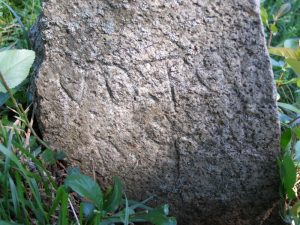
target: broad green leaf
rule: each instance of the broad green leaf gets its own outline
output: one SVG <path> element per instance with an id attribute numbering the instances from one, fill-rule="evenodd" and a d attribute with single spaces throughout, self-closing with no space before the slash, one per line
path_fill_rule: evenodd
<path id="1" fill-rule="evenodd" d="M 279 93 L 277 93 L 276 96 L 276 100 L 279 101 L 281 97 Z"/>
<path id="2" fill-rule="evenodd" d="M 293 189 L 296 182 L 296 169 L 293 161 L 289 155 L 285 155 L 282 161 L 283 177 L 283 184 L 288 197 L 291 200 L 295 198 L 296 196 L 296 195 Z"/>
<path id="3" fill-rule="evenodd" d="M 296 135 L 299 140 L 300 138 L 300 128 L 296 127 L 293 127 L 293 131 Z"/>
<path id="4" fill-rule="evenodd" d="M 291 210 L 291 213 L 293 217 L 297 217 L 300 215 L 298 215 L 300 211 L 300 201 L 299 201 L 297 202 L 293 205 L 293 206 Z"/>
<path id="5" fill-rule="evenodd" d="M 55 158 L 55 154 L 52 150 L 48 149 L 46 149 L 46 151 L 45 149 L 41 155 L 42 158 L 45 163 L 51 165 L 51 164 L 55 164 L 56 160 Z"/>
<path id="6" fill-rule="evenodd" d="M 153 196 L 150 196 L 150 197 L 141 202 L 139 202 L 131 200 L 128 201 L 130 205 L 130 208 L 133 210 L 137 209 L 138 208 L 139 208 L 150 211 L 154 209 L 146 205 L 145 204 L 151 200 L 152 198 L 153 200 Z"/>
<path id="7" fill-rule="evenodd" d="M 8 93 L 1 93 L 0 91 L 0 106 L 1 106 L 6 103 L 6 102 L 9 98 L 10 97 Z"/>
<path id="8" fill-rule="evenodd" d="M 288 110 L 294 112 L 298 114 L 300 114 L 300 109 L 295 106 L 294 106 L 290 104 L 280 102 L 276 103 L 278 104 L 278 106 L 286 110 Z"/>
<path id="9" fill-rule="evenodd" d="M 277 12 L 274 18 L 275 21 L 279 19 L 281 17 L 288 13 L 291 9 L 292 8 L 290 3 L 286 3 L 282 5 L 281 6 Z"/>
<path id="10" fill-rule="evenodd" d="M 59 224 L 62 225 L 69 225 L 69 217 L 68 213 L 69 215 L 68 204 L 68 193 L 63 191 L 62 193 L 61 200 L 61 204 L 59 216 Z"/>
<path id="11" fill-rule="evenodd" d="M 57 189 L 55 198 L 52 202 L 52 204 L 50 210 L 48 212 L 48 218 L 50 218 L 53 214 L 57 208 L 59 204 L 59 203 L 63 201 L 64 193 L 66 193 L 65 188 L 64 186 L 61 186 Z"/>
<path id="12" fill-rule="evenodd" d="M 18 195 L 17 191 L 16 186 L 12 178 L 9 175 L 9 180 L 10 188 L 12 199 L 14 209 L 14 213 L 17 214 L 18 217 L 20 213 L 19 206 L 19 202 Z"/>
<path id="13" fill-rule="evenodd" d="M 300 78 L 298 78 L 297 77 L 296 82 L 297 87 L 300 87 Z"/>
<path id="14" fill-rule="evenodd" d="M 298 38 L 290 38 L 292 39 L 288 39 L 284 41 L 284 46 L 285 48 L 296 49 L 300 47 L 299 44 L 300 39 Z"/>
<path id="15" fill-rule="evenodd" d="M 0 52 L 0 71 L 2 74 L 9 87 L 9 88 L 13 88 L 23 82 L 28 75 L 35 58 L 35 52 L 30 50 L 8 50 Z M 6 90 L 2 83 L 0 81 L 0 92 L 6 92 Z"/>
<path id="16" fill-rule="evenodd" d="M 55 160 L 62 160 L 66 158 L 66 155 L 64 151 L 60 150 L 60 151 L 55 152 Z"/>
<path id="17" fill-rule="evenodd" d="M 69 167 L 68 166 L 67 171 L 68 176 L 76 174 L 74 175 L 78 174 L 81 174 L 80 168 L 78 167 Z"/>
<path id="18" fill-rule="evenodd" d="M 271 47 L 273 48 L 269 48 L 269 53 L 275 55 L 285 57 L 285 58 L 298 59 L 300 54 L 299 49 L 296 50 L 288 48 L 278 47 Z"/>
<path id="19" fill-rule="evenodd" d="M 65 186 L 70 188 L 82 197 L 88 199 L 94 203 L 97 208 L 97 210 L 101 211 L 102 210 L 103 202 L 103 197 L 102 192 L 98 184 L 94 182 L 91 178 L 85 175 L 81 174 L 73 174 L 69 176 L 68 176 L 65 181 Z"/>
<path id="20" fill-rule="evenodd" d="M 119 206 L 122 200 L 122 187 L 120 179 L 117 177 L 115 177 L 113 178 L 114 182 L 114 187 L 109 194 L 104 200 L 104 204 L 103 209 L 104 210 L 107 212 L 114 212 Z"/>
<path id="21" fill-rule="evenodd" d="M 283 152 L 284 153 L 288 152 L 289 149 L 291 144 L 292 138 L 292 133 L 290 128 L 287 128 L 281 135 L 280 142 L 280 146 Z"/>
<path id="22" fill-rule="evenodd" d="M 298 164 L 296 165 L 300 165 L 300 141 L 297 141 L 294 147 L 295 152 L 294 155 L 294 161 Z"/>
<path id="23" fill-rule="evenodd" d="M 167 204 L 163 204 L 165 205 L 162 205 L 156 208 L 158 211 L 167 216 L 168 214 L 169 216 L 169 205 Z"/>
<path id="24" fill-rule="evenodd" d="M 277 61 L 272 58 L 270 58 L 271 63 L 273 67 L 278 67 L 282 68 L 285 64 L 283 61 Z"/>
<path id="25" fill-rule="evenodd" d="M 278 31 L 278 29 L 275 24 L 271 24 L 270 26 L 270 30 L 274 33 L 277 33 Z"/>
<path id="26" fill-rule="evenodd" d="M 268 27 L 268 14 L 265 8 L 261 7 L 260 12 L 262 21 L 264 26 Z"/>
<path id="27" fill-rule="evenodd" d="M 11 222 L 7 222 L 7 221 L 0 220 L 0 225 L 21 225 L 16 223 Z"/>
<path id="28" fill-rule="evenodd" d="M 285 63 L 288 63 L 295 72 L 296 74 L 300 75 L 300 60 L 293 59 L 289 58 L 288 57 L 285 61 L 287 62 Z"/>
<path id="29" fill-rule="evenodd" d="M 133 215 L 130 219 L 130 221 L 141 220 L 147 221 L 152 223 L 156 225 L 176 225 L 177 223 L 175 218 L 166 216 L 161 210 L 163 209 L 161 208 L 157 208 L 150 212 L 137 215 Z"/>
<path id="30" fill-rule="evenodd" d="M 86 217 L 90 217 L 92 215 L 95 208 L 95 205 L 91 203 L 87 202 L 82 202 L 81 205 L 82 205 L 83 215 Z"/>
<path id="31" fill-rule="evenodd" d="M 295 49 L 294 50 L 295 54 L 297 58 L 296 59 L 300 60 L 300 47 Z"/>

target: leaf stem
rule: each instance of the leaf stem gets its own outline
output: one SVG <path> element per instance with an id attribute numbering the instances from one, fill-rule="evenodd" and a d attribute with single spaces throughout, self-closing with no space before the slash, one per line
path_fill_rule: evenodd
<path id="1" fill-rule="evenodd" d="M 273 38 L 273 33 L 274 32 L 270 31 L 269 38 L 267 43 L 267 47 L 270 48 L 271 47 L 271 43 Z"/>

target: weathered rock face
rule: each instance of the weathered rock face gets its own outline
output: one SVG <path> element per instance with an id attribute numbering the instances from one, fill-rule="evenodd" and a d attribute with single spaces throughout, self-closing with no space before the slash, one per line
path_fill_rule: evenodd
<path id="1" fill-rule="evenodd" d="M 227 225 L 262 224 L 277 200 L 278 179 L 275 161 L 278 150 L 279 127 L 277 121 L 273 82 L 259 16 L 259 2 L 252 0 L 92 0 L 49 0 L 44 4 L 43 15 L 38 25 L 41 29 L 44 48 L 38 47 L 46 55 L 36 80 L 36 90 L 40 124 L 45 139 L 54 147 L 65 149 L 72 163 L 91 173 L 94 163 L 97 174 L 106 178 L 116 175 L 120 176 L 126 185 L 128 196 L 140 199 L 152 194 L 159 195 L 161 202 L 169 202 L 181 225 Z"/>

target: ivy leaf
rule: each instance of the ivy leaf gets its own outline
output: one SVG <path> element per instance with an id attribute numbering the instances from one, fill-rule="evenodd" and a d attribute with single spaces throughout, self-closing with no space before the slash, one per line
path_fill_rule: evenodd
<path id="1" fill-rule="evenodd" d="M 30 50 L 8 50 L 0 52 L 0 71 L 2 74 L 9 87 L 9 88 L 13 88 L 23 82 L 28 75 L 35 58 L 35 52 Z M 6 92 L 6 90 L 2 83 L 0 81 L 0 92 Z"/>

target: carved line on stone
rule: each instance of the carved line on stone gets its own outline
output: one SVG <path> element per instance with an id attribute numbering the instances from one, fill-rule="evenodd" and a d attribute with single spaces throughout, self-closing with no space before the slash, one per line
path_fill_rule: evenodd
<path id="1" fill-rule="evenodd" d="M 157 62 L 161 62 L 167 60 L 179 59 L 184 58 L 180 55 L 169 55 L 161 58 L 155 59 L 144 60 L 140 61 L 134 65 L 144 65 L 149 63 L 149 64 Z"/>
<path id="2" fill-rule="evenodd" d="M 149 97 L 155 101 L 155 102 L 159 102 L 160 101 L 159 98 L 158 98 L 154 95 L 150 93 L 148 93 Z"/>
<path id="3" fill-rule="evenodd" d="M 116 151 L 122 155 L 123 159 L 126 159 L 127 158 L 125 153 L 115 144 L 111 141 L 108 142 L 116 149 Z"/>
<path id="4" fill-rule="evenodd" d="M 173 107 L 175 112 L 177 112 L 177 107 L 176 109 L 177 103 L 175 92 L 174 86 L 171 81 L 171 70 L 169 67 L 167 75 L 168 79 L 168 83 L 170 88 L 171 98 L 171 99 L 173 103 Z"/>
<path id="5" fill-rule="evenodd" d="M 71 101 L 75 102 L 78 106 L 79 104 L 77 101 L 65 86 L 62 84 L 61 78 L 59 75 L 59 84 L 61 87 L 63 91 Z"/>
<path id="6" fill-rule="evenodd" d="M 106 89 L 110 98 L 113 103 L 116 103 L 116 100 L 113 94 L 113 92 L 106 77 L 104 77 L 105 81 L 105 83 Z"/>
<path id="7" fill-rule="evenodd" d="M 217 91 L 212 88 L 207 84 L 206 83 L 201 77 L 197 68 L 195 73 L 196 77 L 201 85 L 202 85 L 210 91 L 215 93 L 219 93 Z"/>

